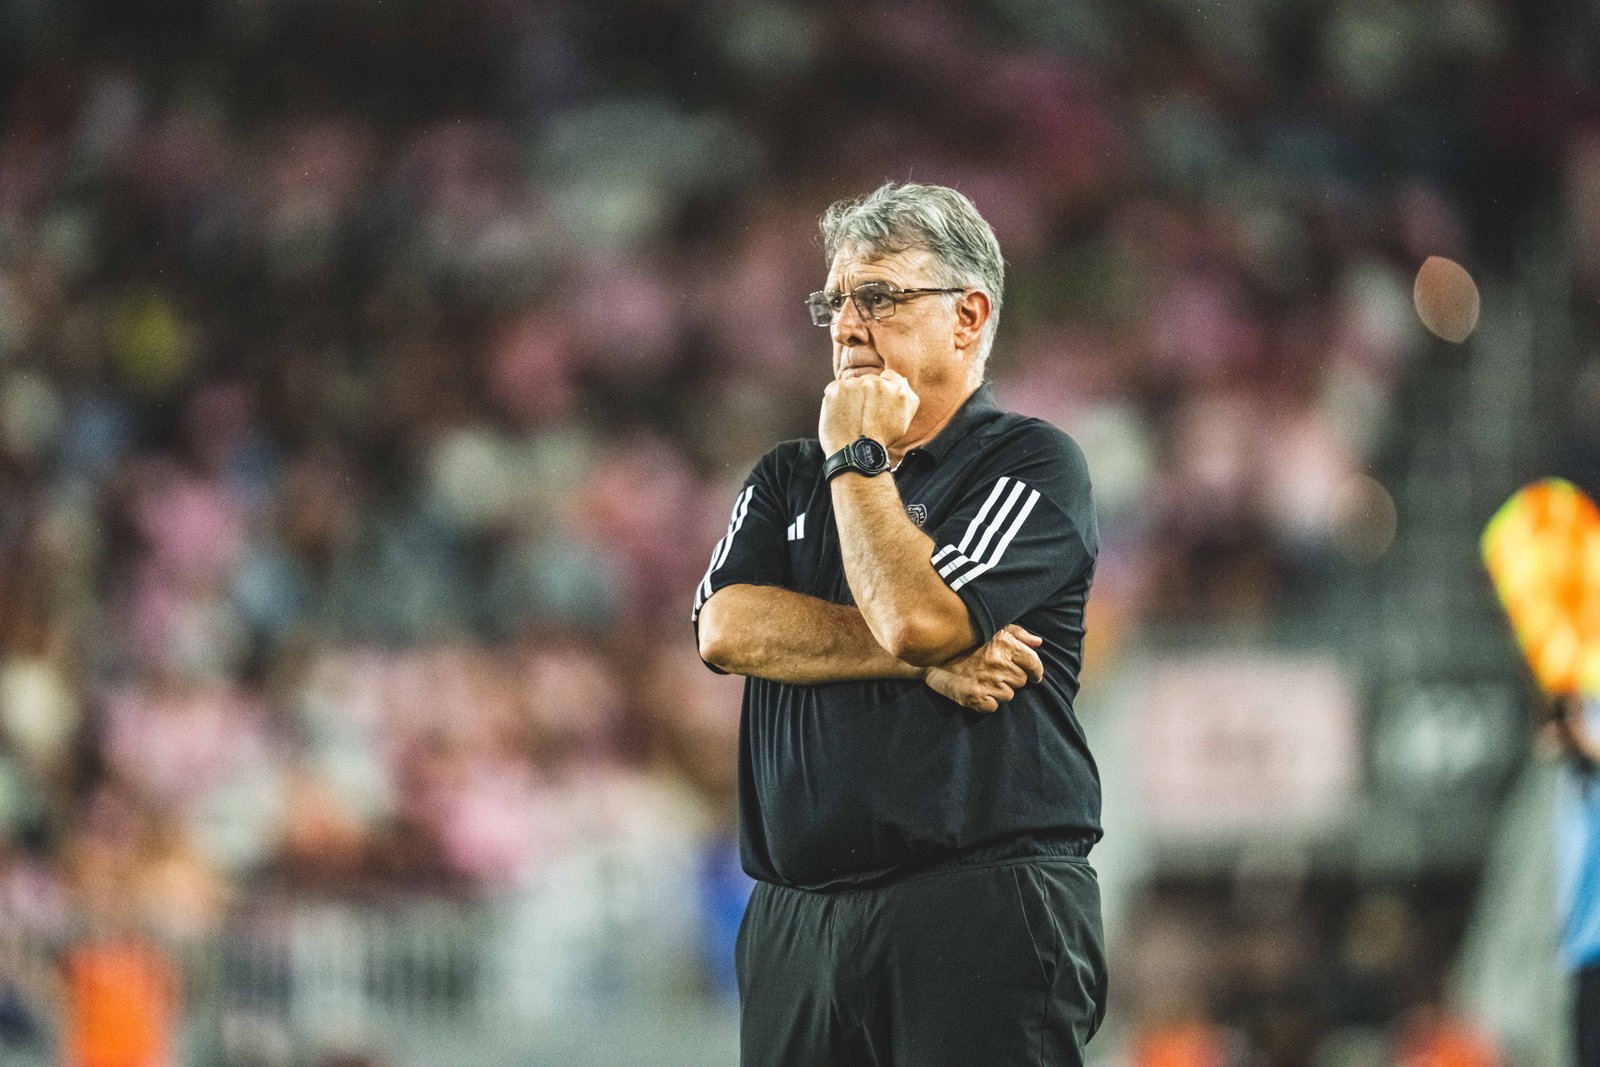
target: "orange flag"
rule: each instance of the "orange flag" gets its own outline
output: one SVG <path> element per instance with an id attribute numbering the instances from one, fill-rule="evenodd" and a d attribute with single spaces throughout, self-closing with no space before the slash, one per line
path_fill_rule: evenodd
<path id="1" fill-rule="evenodd" d="M 1600 508 L 1568 481 L 1550 478 L 1525 486 L 1504 503 L 1487 524 L 1481 540 L 1482 556 L 1517 640 L 1540 687 L 1550 696 L 1600 692 Z"/>

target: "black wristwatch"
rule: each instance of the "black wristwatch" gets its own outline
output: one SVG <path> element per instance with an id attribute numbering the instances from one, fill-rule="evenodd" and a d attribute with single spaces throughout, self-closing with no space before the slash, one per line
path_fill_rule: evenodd
<path id="1" fill-rule="evenodd" d="M 846 471 L 854 471 L 868 477 L 875 476 L 888 470 L 890 466 L 888 452 L 883 444 L 867 436 L 861 436 L 826 459 L 823 472 L 825 481 L 831 482 L 834 477 Z"/>

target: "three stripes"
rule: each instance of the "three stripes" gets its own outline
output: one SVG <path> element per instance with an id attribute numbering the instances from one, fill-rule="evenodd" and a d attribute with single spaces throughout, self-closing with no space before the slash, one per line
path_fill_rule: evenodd
<path id="1" fill-rule="evenodd" d="M 931 562 L 953 590 L 958 590 L 970 581 L 996 566 L 1038 502 L 1040 495 L 1038 491 L 1008 476 L 1001 476 L 977 514 L 971 521 L 958 545 L 944 545 L 933 555 Z M 700 609 L 711 594 L 711 576 L 727 560 L 735 537 L 744 523 L 755 486 L 749 486 L 741 492 L 734 506 L 727 533 L 714 547 L 710 564 L 696 592 L 691 620 L 697 620 Z M 785 531 L 788 541 L 804 538 L 805 515 L 803 512 Z"/>
<path id="2" fill-rule="evenodd" d="M 755 486 L 745 487 L 736 500 L 727 532 L 717 543 L 712 552 L 710 564 L 697 590 L 690 621 L 696 621 L 703 604 L 711 596 L 711 576 L 722 564 L 730 553 L 735 536 L 744 523 Z"/>
<path id="3" fill-rule="evenodd" d="M 996 566 L 1011 542 L 1020 530 L 1039 499 L 1039 492 L 1007 476 L 1001 476 L 976 516 L 969 524 L 958 546 L 944 545 L 933 555 L 931 562 L 953 590 L 958 590 L 969 581 Z M 996 510 L 996 502 L 1005 498 Z"/>

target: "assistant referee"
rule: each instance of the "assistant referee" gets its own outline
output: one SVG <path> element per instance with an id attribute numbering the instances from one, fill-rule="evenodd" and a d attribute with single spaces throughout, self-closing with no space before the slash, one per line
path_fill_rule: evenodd
<path id="1" fill-rule="evenodd" d="M 1097 881 L 1087 855 L 1101 834 L 1099 776 L 1073 708 L 1098 540 L 1088 472 L 1079 446 L 1050 424 L 1001 411 L 983 379 L 1003 294 L 1003 260 L 993 231 L 963 194 L 940 186 L 889 183 L 862 199 L 834 204 L 820 221 L 829 271 L 825 288 L 807 299 L 813 321 L 831 332 L 834 377 L 822 399 L 817 438 L 778 444 L 749 475 L 693 601 L 699 652 L 711 667 L 747 676 L 739 741 L 742 864 L 757 881 L 737 943 L 743 1063 L 752 1067 L 1078 1065 L 1104 1014 L 1106 978 Z"/>

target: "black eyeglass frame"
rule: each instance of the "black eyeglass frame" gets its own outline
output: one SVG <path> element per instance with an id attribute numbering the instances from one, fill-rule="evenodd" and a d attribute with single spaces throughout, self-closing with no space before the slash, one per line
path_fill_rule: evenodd
<path id="1" fill-rule="evenodd" d="M 826 290 L 811 293 L 805 301 L 814 325 L 827 328 L 835 322 L 843 307 L 842 297 L 848 296 L 863 319 L 878 321 L 891 317 L 900 302 L 919 295 L 963 293 L 967 291 L 967 287 L 945 288 L 897 288 L 884 282 L 867 282 L 848 293 Z M 888 306 L 875 312 L 867 306 L 862 295 L 865 289 L 891 297 Z M 842 298 L 835 308 L 833 298 Z"/>

